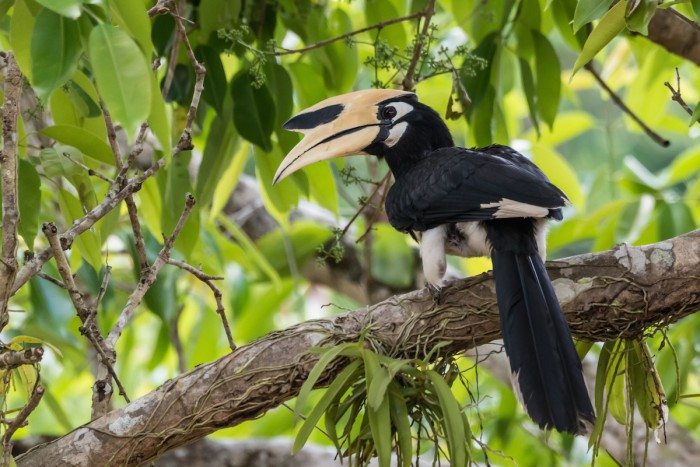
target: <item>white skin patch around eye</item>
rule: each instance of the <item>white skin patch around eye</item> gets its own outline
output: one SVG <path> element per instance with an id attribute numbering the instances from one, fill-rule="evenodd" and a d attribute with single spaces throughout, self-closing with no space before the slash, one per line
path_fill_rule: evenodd
<path id="1" fill-rule="evenodd" d="M 384 144 L 389 147 L 393 146 L 397 143 L 404 133 L 408 126 L 408 123 L 404 121 L 397 124 L 392 127 L 389 133 L 389 136 L 384 140 Z"/>
<path id="2" fill-rule="evenodd" d="M 397 121 L 405 115 L 414 109 L 413 106 L 405 102 L 395 102 L 390 104 L 390 106 L 394 107 L 397 113 L 391 121 Z"/>

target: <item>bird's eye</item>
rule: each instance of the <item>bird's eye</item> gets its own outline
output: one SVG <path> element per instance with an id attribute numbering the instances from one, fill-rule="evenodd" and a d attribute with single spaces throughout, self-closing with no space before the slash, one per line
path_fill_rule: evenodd
<path id="1" fill-rule="evenodd" d="M 397 111 L 395 107 L 391 106 L 387 106 L 382 110 L 381 115 L 382 119 L 386 120 L 390 120 L 394 118 L 397 114 Z"/>

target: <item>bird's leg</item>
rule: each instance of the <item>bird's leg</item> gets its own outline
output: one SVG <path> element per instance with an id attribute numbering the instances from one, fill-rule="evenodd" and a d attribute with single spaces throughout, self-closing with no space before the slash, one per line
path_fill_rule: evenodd
<path id="1" fill-rule="evenodd" d="M 423 232 L 421 237 L 420 250 L 424 275 L 426 280 L 427 286 L 436 304 L 440 304 L 442 300 L 442 286 L 443 280 L 446 270 L 445 243 L 445 226 L 440 226 Z"/>

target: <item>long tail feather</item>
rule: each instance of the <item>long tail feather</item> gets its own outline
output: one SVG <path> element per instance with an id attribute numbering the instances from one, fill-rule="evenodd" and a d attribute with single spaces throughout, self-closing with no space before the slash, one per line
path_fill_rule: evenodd
<path id="1" fill-rule="evenodd" d="M 492 256 L 503 338 L 511 369 L 514 388 L 528 414 L 542 428 L 554 428 L 559 431 L 577 434 L 586 433 L 587 423 L 594 423 L 595 416 L 582 375 L 582 368 L 567 325 L 541 258 L 536 254 L 518 253 L 506 251 L 493 251 Z"/>

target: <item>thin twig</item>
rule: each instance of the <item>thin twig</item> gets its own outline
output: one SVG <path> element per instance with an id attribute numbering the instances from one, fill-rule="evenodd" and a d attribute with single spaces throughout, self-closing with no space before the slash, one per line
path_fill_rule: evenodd
<path id="1" fill-rule="evenodd" d="M 52 223 L 45 223 L 42 227 L 42 231 L 46 235 L 60 274 L 81 322 L 81 333 L 85 335 L 95 350 L 100 356 L 100 363 L 95 383 L 93 387 L 93 419 L 106 413 L 110 408 L 112 391 L 109 377 L 115 381 L 121 394 L 128 403 L 130 401 L 125 389 L 113 367 L 116 359 L 113 346 L 108 346 L 103 339 L 95 321 L 92 308 L 87 304 L 83 296 L 78 290 L 59 238 L 56 226 Z"/>
<path id="2" fill-rule="evenodd" d="M 391 177 L 391 172 L 388 172 L 385 176 L 383 180 L 380 200 L 377 205 L 379 208 L 373 210 L 372 214 L 368 221 L 368 224 L 365 231 L 356 241 L 356 243 L 362 242 L 372 229 L 374 224 L 377 220 L 381 211 L 381 207 L 384 206 L 384 203 L 388 194 L 388 190 Z"/>
<path id="3" fill-rule="evenodd" d="M 3 148 L 0 157 L 0 166 L 2 186 L 2 248 L 0 254 L 0 331 L 6 326 L 9 320 L 8 306 L 9 298 L 13 295 L 12 286 L 18 270 L 17 254 L 19 217 L 17 177 L 18 155 L 18 137 L 17 126 L 23 83 L 23 78 L 12 53 L 8 52 L 0 55 L 0 65 L 3 69 L 4 81 L 4 91 L 2 113 L 2 122 Z"/>
<path id="4" fill-rule="evenodd" d="M 386 181 L 390 176 L 390 172 L 388 172 L 380 182 L 376 185 L 374 189 L 364 202 L 361 205 L 346 225 L 339 236 L 339 239 L 344 237 L 347 232 L 351 226 L 363 211 L 371 202 L 377 192 L 383 186 Z"/>
<path id="5" fill-rule="evenodd" d="M 124 200 L 127 206 L 127 210 L 134 235 L 135 248 L 138 256 L 141 270 L 147 269 L 148 264 L 143 236 L 135 202 L 132 195 L 127 195 Z M 116 131 L 110 114 L 104 103 L 100 102 L 107 131 L 108 140 L 114 156 L 117 169 L 122 172 L 129 167 L 124 165 L 119 145 L 117 140 Z M 121 189 L 125 186 L 127 180 L 123 177 L 116 177 Z"/>
<path id="6" fill-rule="evenodd" d="M 670 145 L 670 141 L 664 138 L 653 130 L 638 117 L 622 100 L 605 82 L 595 69 L 590 61 L 589 63 L 584 66 L 592 75 L 601 87 L 605 90 L 612 100 L 618 107 L 638 124 L 644 132 L 655 142 L 663 147 L 667 147 Z"/>
<path id="7" fill-rule="evenodd" d="M 187 55 L 195 71 L 195 82 L 192 99 L 189 107 L 183 132 L 177 146 L 183 150 L 187 150 L 192 149 L 191 130 L 198 108 L 200 100 L 204 87 L 204 80 L 206 73 L 206 69 L 202 63 L 198 61 L 195 55 L 187 36 L 187 32 L 182 22 L 182 18 L 180 17 L 177 5 L 173 4 L 171 12 L 177 28 L 180 38 L 185 47 Z"/>
<path id="8" fill-rule="evenodd" d="M 235 351 L 237 347 L 234 341 L 232 334 L 225 312 L 222 299 L 222 293 L 213 283 L 214 280 L 221 280 L 224 278 L 220 276 L 211 276 L 185 262 L 173 259 L 168 259 L 168 263 L 190 273 L 209 287 L 213 294 L 217 305 L 216 312 L 220 316 L 231 351 Z"/>
<path id="9" fill-rule="evenodd" d="M 188 193 L 185 198 L 185 206 L 175 227 L 171 235 L 165 239 L 164 245 L 152 265 L 146 270 L 142 274 L 137 286 L 129 297 L 125 306 L 117 322 L 110 332 L 106 340 L 108 346 L 113 348 L 136 309 L 143 299 L 144 295 L 155 281 L 158 273 L 164 264 L 168 263 L 170 252 L 175 240 L 180 233 L 191 211 L 195 204 L 195 199 L 193 195 Z"/>
<path id="10" fill-rule="evenodd" d="M 9 465 L 10 463 L 12 448 L 12 443 L 11 439 L 15 432 L 21 427 L 26 425 L 27 419 L 31 413 L 35 410 L 44 394 L 44 388 L 40 385 L 38 377 L 28 401 L 15 418 L 8 425 L 2 438 L 3 456 L 2 455 L 3 465 Z"/>
<path id="11" fill-rule="evenodd" d="M 93 169 L 89 167 L 80 161 L 75 159 L 67 152 L 64 151 L 60 153 L 65 157 L 71 162 L 87 172 L 89 176 L 94 176 L 108 183 L 113 184 L 114 180 L 106 176 L 100 172 Z"/>
<path id="12" fill-rule="evenodd" d="M 415 85 L 414 76 L 421 54 L 425 38 L 428 37 L 431 19 L 435 12 L 435 0 L 429 0 L 426 5 L 425 9 L 420 13 L 423 17 L 423 26 L 421 31 L 416 40 L 411 60 L 407 69 L 406 74 L 402 82 L 403 89 L 407 91 L 412 91 Z"/>
<path id="13" fill-rule="evenodd" d="M 292 54 L 303 53 L 325 46 L 338 41 L 347 39 L 356 35 L 369 31 L 386 27 L 394 24 L 412 20 L 421 17 L 425 15 L 425 11 L 420 11 L 412 14 L 376 23 L 357 30 L 352 31 L 341 35 L 326 39 L 304 47 L 296 49 L 288 49 L 277 47 L 278 50 L 272 53 L 277 56 Z"/>
<path id="14" fill-rule="evenodd" d="M 45 273 L 40 271 L 36 276 L 47 281 L 57 286 L 65 289 L 66 287 L 64 283 L 62 282 Z"/>
<path id="15" fill-rule="evenodd" d="M 97 222 L 110 212 L 127 196 L 140 190 L 144 182 L 151 177 L 161 168 L 165 165 L 165 158 L 161 158 L 154 164 L 140 175 L 130 180 L 122 190 L 116 184 L 109 190 L 102 202 L 81 218 L 75 221 L 70 228 L 60 235 L 61 246 L 64 250 L 69 248 L 76 237 L 91 228 Z M 18 272 L 13 285 L 11 293 L 15 293 L 21 287 L 32 277 L 39 273 L 42 267 L 53 255 L 51 248 L 47 247 L 24 264 Z"/>
<path id="16" fill-rule="evenodd" d="M 677 67 L 676 70 L 677 87 L 675 90 L 673 87 L 668 81 L 664 82 L 664 85 L 671 91 L 672 95 L 672 100 L 676 101 L 688 114 L 692 116 L 694 112 L 692 108 L 688 105 L 682 97 L 681 92 L 680 77 L 679 72 Z"/>
<path id="17" fill-rule="evenodd" d="M 108 287 L 111 276 L 112 266 L 106 265 L 105 269 L 105 273 L 99 290 L 96 298 L 92 306 L 95 313 L 98 309 L 100 305 Z"/>

